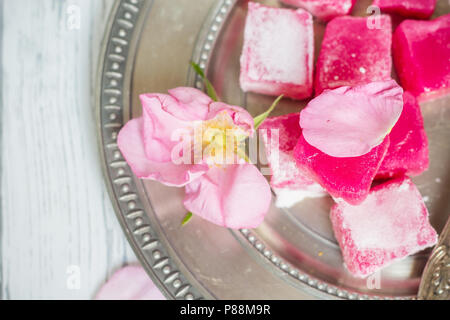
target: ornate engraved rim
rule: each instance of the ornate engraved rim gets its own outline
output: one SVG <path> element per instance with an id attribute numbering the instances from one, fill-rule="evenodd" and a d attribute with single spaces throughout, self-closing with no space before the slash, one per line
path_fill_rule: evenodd
<path id="1" fill-rule="evenodd" d="M 128 58 L 134 54 L 142 25 L 153 1 L 137 0 L 119 0 L 112 11 L 101 53 L 98 75 L 98 91 L 96 96 L 98 132 L 100 150 L 106 182 L 118 219 L 134 251 L 154 282 L 168 298 L 193 300 L 205 298 L 196 287 L 189 282 L 176 263 L 170 256 L 165 243 L 161 241 L 149 218 L 145 213 L 137 189 L 135 177 L 119 151 L 116 140 L 118 132 L 123 125 L 123 111 L 129 95 L 128 89 L 130 82 L 127 68 L 130 62 Z M 347 291 L 314 278 L 291 265 L 279 257 L 249 230 L 245 229 L 238 232 L 258 253 L 260 257 L 273 265 L 277 270 L 287 274 L 293 279 L 318 291 L 321 296 L 344 299 L 412 299 L 416 297 L 398 297 L 373 295 Z M 206 71 L 214 46 L 224 22 L 238 0 L 219 0 L 209 20 L 205 22 L 192 58 Z M 191 73 L 187 84 L 204 90 L 201 79 Z"/>

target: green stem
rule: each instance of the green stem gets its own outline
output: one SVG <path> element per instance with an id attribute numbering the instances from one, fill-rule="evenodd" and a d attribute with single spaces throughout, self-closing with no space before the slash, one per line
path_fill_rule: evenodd
<path id="1" fill-rule="evenodd" d="M 219 102 L 218 97 L 216 91 L 211 83 L 206 77 L 203 71 L 200 67 L 199 65 L 194 62 L 191 62 L 191 65 L 196 73 L 202 78 L 204 82 L 206 87 L 207 93 L 211 99 L 217 102 L 218 100 Z"/>
<path id="2" fill-rule="evenodd" d="M 261 114 L 254 118 L 254 124 L 255 130 L 257 130 L 261 124 L 262 124 L 275 108 L 283 97 L 285 95 L 280 95 L 273 103 L 269 109 L 265 112 Z"/>

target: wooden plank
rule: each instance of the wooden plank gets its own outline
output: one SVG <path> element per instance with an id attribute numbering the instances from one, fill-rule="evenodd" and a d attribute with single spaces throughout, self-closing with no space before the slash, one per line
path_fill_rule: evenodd
<path id="1" fill-rule="evenodd" d="M 109 0 L 81 0 L 77 1 L 55 0 L 18 0 L 2 2 L 2 55 L 3 93 L 1 139 L 1 298 L 9 299 L 90 299 L 112 271 L 135 258 L 119 226 L 103 181 L 97 143 L 94 109 L 92 96 L 95 88 L 97 61 L 104 29 L 113 1 Z M 79 11 L 79 29 L 76 25 Z"/>

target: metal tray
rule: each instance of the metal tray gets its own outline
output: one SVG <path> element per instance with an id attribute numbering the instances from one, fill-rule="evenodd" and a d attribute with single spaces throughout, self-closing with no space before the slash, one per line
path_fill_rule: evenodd
<path id="1" fill-rule="evenodd" d="M 339 248 L 332 233 L 328 216 L 331 198 L 305 200 L 289 210 L 280 210 L 273 206 L 259 229 L 234 231 L 218 227 L 195 217 L 183 228 L 180 224 L 186 212 L 182 205 L 183 189 L 166 187 L 156 182 L 136 179 L 116 146 L 117 132 L 129 118 L 141 116 L 138 94 L 148 92 L 165 92 L 170 88 L 180 86 L 194 86 L 202 89 L 202 84 L 189 67 L 189 60 L 197 61 L 206 71 L 224 101 L 246 107 L 254 116 L 271 104 L 273 97 L 241 93 L 238 80 L 239 62 L 247 1 L 229 0 L 124 0 L 116 2 L 105 37 L 98 85 L 97 108 L 100 144 L 106 180 L 118 218 L 131 245 L 150 276 L 168 298 L 188 299 L 408 299 L 416 297 L 422 273 L 431 251 L 427 250 L 406 259 L 365 280 L 353 278 L 344 268 Z M 450 211 L 450 117 L 449 98 L 422 105 L 423 113 L 430 142 L 431 167 L 427 172 L 414 180 L 424 196 L 431 215 L 431 222 L 438 232 L 442 231 Z M 275 115 L 299 111 L 306 103 L 285 99 L 275 111 Z M 316 50 L 317 56 L 325 25 L 315 20 Z M 435 16 L 450 12 L 448 1 L 440 0 Z M 371 1 L 358 1 L 355 14 L 364 14 Z M 258 1 L 275 6 L 281 6 L 276 0 Z M 440 272 L 431 277 L 442 281 Z M 443 287 L 448 292 L 448 274 Z M 448 248 L 444 246 L 444 257 L 448 254 Z"/>

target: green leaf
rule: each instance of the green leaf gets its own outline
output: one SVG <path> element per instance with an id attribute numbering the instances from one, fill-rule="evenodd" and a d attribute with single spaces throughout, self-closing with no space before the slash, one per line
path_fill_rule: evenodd
<path id="1" fill-rule="evenodd" d="M 192 212 L 188 212 L 184 218 L 183 219 L 181 225 L 184 226 L 190 221 L 193 216 Z"/>
<path id="2" fill-rule="evenodd" d="M 219 102 L 216 91 L 211 83 L 206 77 L 199 65 L 194 62 L 191 62 L 191 65 L 196 73 L 202 78 L 205 84 L 208 96 L 213 100 L 217 102 L 218 100 Z"/>
<path id="3" fill-rule="evenodd" d="M 254 118 L 254 124 L 255 130 L 257 130 L 261 124 L 262 124 L 275 108 L 278 104 L 281 99 L 282 99 L 284 95 L 280 95 L 273 103 L 269 109 L 265 112 L 259 115 Z"/>

